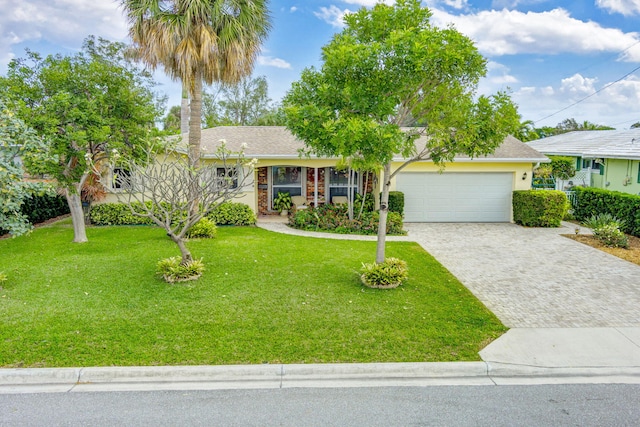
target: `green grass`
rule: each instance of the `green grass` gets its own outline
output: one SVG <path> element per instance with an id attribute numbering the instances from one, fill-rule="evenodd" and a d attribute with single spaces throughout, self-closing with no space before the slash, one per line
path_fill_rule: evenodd
<path id="1" fill-rule="evenodd" d="M 415 243 L 388 242 L 387 255 L 407 260 L 411 278 L 402 286 L 393 290 L 375 290 L 361 286 L 357 273 L 362 263 L 374 260 L 375 242 L 329 240 L 277 234 L 256 228 L 219 227 L 218 239 L 189 241 L 188 245 L 196 258 L 203 257 L 207 270 L 198 281 L 169 286 L 154 274 L 157 260 L 179 254 L 176 246 L 156 227 L 104 227 L 88 229 L 89 244 L 73 244 L 69 220 L 38 229 L 28 236 L 0 241 L 0 271 L 7 274 L 8 280 L 0 284 L 0 367 L 37 367 L 294 363 L 445 361 L 478 360 L 478 350 L 507 329 L 447 271 Z"/>

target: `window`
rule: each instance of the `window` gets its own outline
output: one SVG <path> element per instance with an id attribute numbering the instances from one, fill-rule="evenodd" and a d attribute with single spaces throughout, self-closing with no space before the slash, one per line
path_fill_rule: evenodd
<path id="1" fill-rule="evenodd" d="M 349 170 L 341 171 L 334 168 L 329 168 L 329 196 L 328 200 L 329 202 L 336 196 L 343 196 L 348 197 L 350 189 L 351 191 L 351 197 L 354 198 L 358 188 L 359 174 L 352 171 L 351 185 L 349 185 Z"/>
<path id="2" fill-rule="evenodd" d="M 115 167 L 113 170 L 113 179 L 112 184 L 114 190 L 128 190 L 132 189 L 132 175 L 131 171 L 125 168 L 121 167 Z"/>
<path id="3" fill-rule="evenodd" d="M 303 195 L 302 190 L 302 177 L 303 171 L 301 167 L 272 167 L 272 174 L 271 178 L 272 188 L 272 201 L 276 198 L 279 193 L 284 192 L 289 193 L 290 196 L 296 196 Z"/>
<path id="4" fill-rule="evenodd" d="M 583 161 L 582 162 L 582 157 L 577 157 L 576 160 L 576 171 L 580 171 L 581 170 Z"/>
<path id="5" fill-rule="evenodd" d="M 226 186 L 231 185 L 227 188 L 234 189 L 238 187 L 238 176 L 237 169 L 233 168 L 218 167 L 216 170 L 216 174 L 219 179 L 220 177 L 220 184 Z"/>

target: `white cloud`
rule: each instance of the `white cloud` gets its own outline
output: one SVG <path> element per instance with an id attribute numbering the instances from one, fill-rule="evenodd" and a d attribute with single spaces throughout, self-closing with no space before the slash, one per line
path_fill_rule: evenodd
<path id="1" fill-rule="evenodd" d="M 561 80 L 560 92 L 567 93 L 571 95 L 579 96 L 581 97 L 590 95 L 596 92 L 595 83 L 597 82 L 597 78 L 590 78 L 584 77 L 578 73 L 577 73 L 572 76 Z"/>
<path id="2" fill-rule="evenodd" d="M 468 5 L 467 0 L 444 0 L 441 2 L 447 6 L 457 9 L 462 9 L 467 7 Z"/>
<path id="3" fill-rule="evenodd" d="M 319 12 L 314 12 L 314 15 L 333 26 L 339 28 L 344 28 L 344 15 L 352 12 L 348 9 L 341 9 L 335 6 L 336 5 L 332 5 L 328 7 L 321 7 Z"/>
<path id="4" fill-rule="evenodd" d="M 518 82 L 518 79 L 514 76 L 510 74 L 510 70 L 507 66 L 493 61 L 489 61 L 487 65 L 487 78 L 492 85 L 498 86 L 498 89 L 504 89 L 504 87 Z"/>
<path id="5" fill-rule="evenodd" d="M 359 5 L 357 6 L 372 7 L 376 5 L 376 4 L 380 2 L 380 0 L 343 0 L 345 3 L 350 4 Z M 395 4 L 395 0 L 383 0 L 382 2 L 388 5 L 391 5 Z"/>
<path id="6" fill-rule="evenodd" d="M 625 15 L 629 15 L 640 14 L 640 0 L 596 0 L 596 5 L 599 7 L 607 10 L 611 13 L 619 13 Z"/>
<path id="7" fill-rule="evenodd" d="M 293 13 L 297 11 L 299 9 L 295 6 L 293 6 L 290 8 L 290 12 Z"/>
<path id="8" fill-rule="evenodd" d="M 260 56 L 256 59 L 259 65 L 270 66 L 278 68 L 287 69 L 291 69 L 291 64 L 284 60 L 279 58 L 275 58 L 268 56 Z"/>
<path id="9" fill-rule="evenodd" d="M 434 10 L 434 24 L 443 26 L 453 23 L 457 29 L 467 35 L 475 41 L 478 48 L 483 54 L 490 56 L 510 55 L 526 53 L 549 54 L 569 53 L 620 52 L 640 40 L 640 33 L 626 33 L 614 28 L 605 28 L 592 21 L 585 22 L 571 17 L 566 10 L 558 8 L 553 10 L 539 13 L 503 10 L 482 11 L 476 14 L 462 15 L 457 16 L 438 10 Z M 628 51 L 625 60 L 640 61 L 640 48 Z"/>
<path id="10" fill-rule="evenodd" d="M 18 2 L 10 0 L 0 0 L 0 8 L 3 12 L 0 16 L 0 65 L 5 66 L 14 55 L 13 49 L 15 44 L 24 43 L 34 44 L 44 40 L 53 45 L 59 45 L 71 49 L 79 49 L 82 42 L 87 36 L 92 35 L 100 36 L 111 40 L 122 41 L 127 38 L 127 25 L 126 20 L 116 1 L 70 0 L 23 0 Z"/>

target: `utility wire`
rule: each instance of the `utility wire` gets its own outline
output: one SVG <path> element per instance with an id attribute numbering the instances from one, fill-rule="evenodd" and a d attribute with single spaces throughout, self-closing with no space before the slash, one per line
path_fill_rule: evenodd
<path id="1" fill-rule="evenodd" d="M 628 73 L 616 80 L 604 86 L 598 90 L 587 96 L 573 103 L 568 106 L 549 115 L 535 121 L 533 122 L 536 123 L 545 120 L 558 114 L 592 97 L 615 84 L 619 82 L 625 78 L 639 70 L 640 70 L 640 65 Z"/>

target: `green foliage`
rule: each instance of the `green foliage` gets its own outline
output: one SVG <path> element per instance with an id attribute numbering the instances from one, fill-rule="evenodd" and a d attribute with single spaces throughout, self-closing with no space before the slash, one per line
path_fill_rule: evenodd
<path id="1" fill-rule="evenodd" d="M 570 157 L 551 156 L 551 163 L 552 175 L 557 179 L 566 180 L 574 176 L 576 172 L 575 165 L 575 159 Z"/>
<path id="2" fill-rule="evenodd" d="M 561 191 L 551 190 L 519 190 L 513 192 L 513 201 L 512 199 L 514 221 L 518 224 L 530 227 L 559 227 L 565 215 L 569 208 L 569 204 L 565 193 Z"/>
<path id="3" fill-rule="evenodd" d="M 315 231 L 325 231 L 344 234 L 358 234 L 373 235 L 377 234 L 379 219 L 379 212 L 364 212 L 359 219 L 350 220 L 348 216 L 347 206 L 343 204 L 338 205 L 322 205 L 302 210 L 297 211 L 289 218 L 289 225 L 294 228 Z M 404 235 L 402 216 L 395 212 L 389 212 L 386 227 L 386 234 L 391 235 Z"/>
<path id="4" fill-rule="evenodd" d="M 394 288 L 402 284 L 408 277 L 408 270 L 406 261 L 391 257 L 386 259 L 381 263 L 371 263 L 367 264 L 363 263 L 361 271 L 361 280 L 364 285 L 373 288 Z"/>
<path id="5" fill-rule="evenodd" d="M 207 216 L 210 219 L 217 225 L 227 225 L 244 226 L 255 225 L 257 220 L 256 215 L 248 205 L 242 203 L 230 202 L 224 202 L 212 210 Z"/>
<path id="6" fill-rule="evenodd" d="M 101 203 L 93 206 L 90 212 L 90 219 L 92 224 L 104 226 L 107 225 L 156 225 L 150 218 L 143 217 L 133 214 L 129 206 L 123 203 Z M 140 203 L 132 203 L 131 206 L 135 212 L 144 213 Z M 150 201 L 147 205 L 151 207 Z"/>
<path id="7" fill-rule="evenodd" d="M 204 217 L 195 224 L 189 228 L 186 234 L 186 238 L 216 238 L 217 229 L 216 225 L 213 221 L 206 217 Z"/>
<path id="8" fill-rule="evenodd" d="M 4 272 L 0 272 L 0 283 L 4 282 L 8 280 L 8 277 Z"/>
<path id="9" fill-rule="evenodd" d="M 613 224 L 607 224 L 593 229 L 593 233 L 596 238 L 602 243 L 606 246 L 613 247 L 617 247 L 628 248 L 628 237 L 621 231 L 617 225 Z"/>
<path id="10" fill-rule="evenodd" d="M 389 212 L 395 212 L 403 216 L 404 212 L 404 193 L 397 191 L 389 191 L 389 204 L 388 208 Z"/>
<path id="11" fill-rule="evenodd" d="M 273 207 L 280 212 L 291 209 L 292 203 L 291 195 L 287 192 L 279 192 L 273 202 Z"/>
<path id="12" fill-rule="evenodd" d="M 621 231 L 625 233 L 640 237 L 640 196 L 607 190 L 594 188 L 575 187 L 576 197 L 576 202 L 574 208 L 574 215 L 577 220 L 584 221 L 595 215 L 604 214 L 609 214 L 623 221 L 620 227 Z"/>
<path id="13" fill-rule="evenodd" d="M 201 260 L 192 260 L 186 264 L 181 264 L 181 257 L 172 257 L 159 261 L 157 264 L 157 274 L 161 275 L 166 282 L 173 283 L 196 280 L 201 276 L 205 269 L 204 264 Z"/>
<path id="14" fill-rule="evenodd" d="M 41 172 L 40 166 L 46 160 L 46 146 L 43 140 L 36 135 L 34 131 L 15 115 L 13 111 L 6 107 L 2 99 L 0 99 L 0 232 L 5 231 L 9 232 L 14 236 L 25 234 L 32 229 L 31 220 L 24 212 L 24 203 L 32 196 L 45 194 L 48 188 L 45 184 L 29 182 L 24 180 L 25 168 L 30 172 L 35 173 Z"/>
<path id="15" fill-rule="evenodd" d="M 584 221 L 583 220 L 583 225 L 593 230 L 606 226 L 612 225 L 618 228 L 623 228 L 626 222 L 617 218 L 609 213 L 599 213 L 601 214 L 594 215 Z"/>
<path id="16" fill-rule="evenodd" d="M 356 212 L 359 212 L 361 208 L 364 200 L 363 212 L 373 212 L 375 208 L 375 203 L 374 198 L 372 193 L 367 193 L 363 195 L 359 193 L 356 193 L 353 205 Z"/>
<path id="17" fill-rule="evenodd" d="M 45 194 L 43 195 L 33 195 L 24 200 L 22 211 L 28 218 L 31 223 L 36 224 L 69 213 L 69 207 L 65 198 L 59 195 Z"/>

